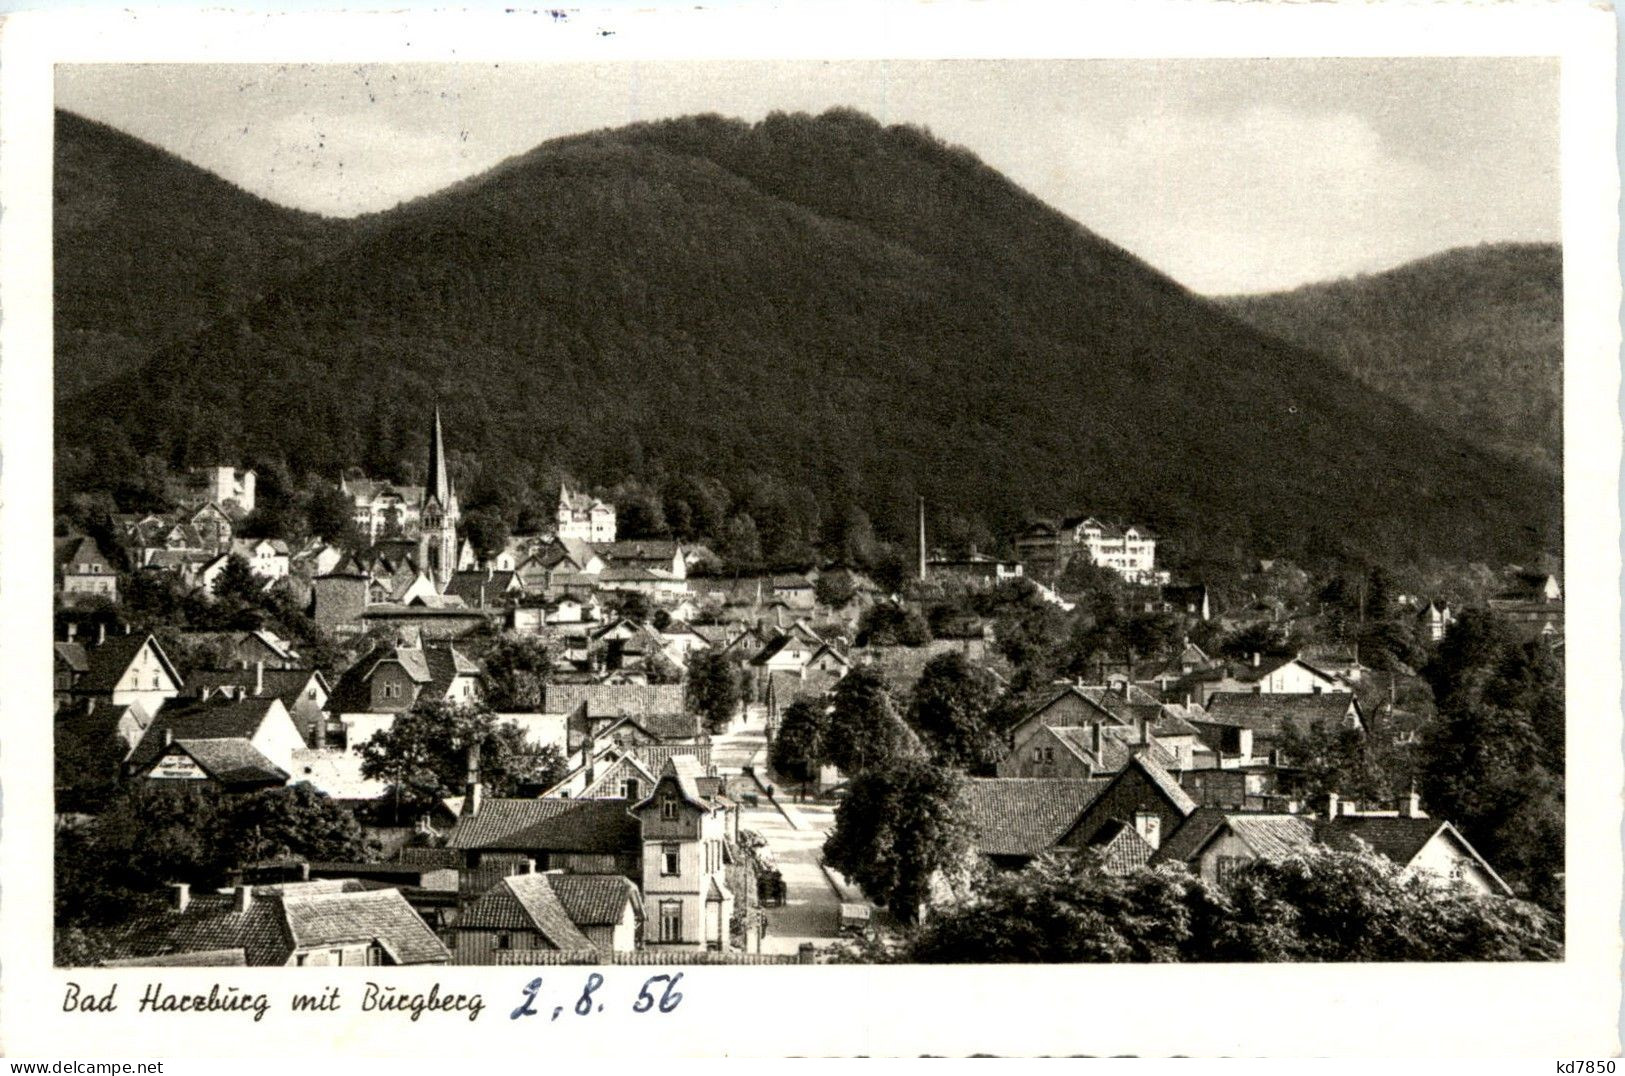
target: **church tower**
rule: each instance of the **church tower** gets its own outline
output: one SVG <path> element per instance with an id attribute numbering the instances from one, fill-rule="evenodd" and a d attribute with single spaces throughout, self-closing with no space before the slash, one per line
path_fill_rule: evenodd
<path id="1" fill-rule="evenodd" d="M 456 566 L 457 544 L 457 527 L 460 517 L 459 504 L 447 470 L 440 413 L 437 405 L 434 411 L 427 480 L 420 515 L 419 567 L 433 578 L 442 591 L 449 582 Z"/>

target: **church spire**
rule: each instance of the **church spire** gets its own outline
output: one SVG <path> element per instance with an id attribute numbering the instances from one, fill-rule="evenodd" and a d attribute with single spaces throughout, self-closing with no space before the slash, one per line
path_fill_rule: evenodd
<path id="1" fill-rule="evenodd" d="M 448 510 L 453 502 L 453 493 L 446 463 L 440 412 L 437 404 L 434 409 L 432 436 L 430 450 L 428 476 L 428 486 L 426 490 L 425 501 L 437 501 L 443 510 Z"/>

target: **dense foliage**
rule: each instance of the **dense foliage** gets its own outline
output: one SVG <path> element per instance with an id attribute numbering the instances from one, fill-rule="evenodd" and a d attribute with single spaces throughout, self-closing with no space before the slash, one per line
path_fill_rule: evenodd
<path id="1" fill-rule="evenodd" d="M 102 490 L 127 508 L 149 495 L 155 468 L 233 460 L 329 482 L 348 465 L 397 481 L 417 477 L 429 404 L 441 402 L 466 510 L 493 509 L 480 540 L 535 513 L 535 495 L 563 476 L 622 491 L 630 530 L 704 536 L 734 562 L 793 561 L 815 551 L 898 564 L 870 541 L 905 543 L 919 494 L 932 504 L 931 532 L 958 544 L 1014 531 L 1029 514 L 1091 509 L 1181 535 L 1186 552 L 1356 552 L 1396 561 L 1430 552 L 1506 559 L 1558 546 L 1558 486 L 1441 433 L 1323 359 L 1251 330 L 1018 189 L 970 155 L 922 133 L 839 110 L 817 117 L 775 114 L 755 125 L 705 116 L 556 140 L 452 189 L 351 226 L 347 242 L 311 265 L 293 239 L 286 259 L 205 237 L 238 233 L 247 211 L 132 199 L 121 211 L 135 223 L 59 249 L 58 274 L 90 283 L 96 258 L 125 280 L 147 246 L 121 236 L 201 228 L 213 257 L 197 261 L 232 294 L 217 309 L 177 311 L 125 286 L 95 289 L 98 324 L 161 319 L 143 338 L 168 340 L 147 364 L 62 403 L 58 425 L 58 504 Z M 76 174 L 106 168 L 96 190 L 125 185 L 127 146 L 103 148 L 103 139 L 81 139 Z M 193 280 L 163 273 L 156 287 L 188 294 Z M 289 280 L 269 261 L 303 268 Z"/>
<path id="2" fill-rule="evenodd" d="M 1517 961 L 1562 959 L 1562 922 L 1538 907 L 1518 901 L 1430 889 L 1423 881 L 1403 879 L 1394 864 L 1375 856 L 1318 850 L 1280 861 L 1255 860 L 1227 887 L 1212 886 L 1179 867 L 1140 869 L 1121 875 L 1108 873 L 1085 857 L 1043 858 L 1019 872 L 995 873 L 978 880 L 969 900 L 934 909 L 926 924 L 889 955 L 892 959 L 924 963 L 1263 962 L 1302 961 Z"/>
<path id="3" fill-rule="evenodd" d="M 1333 359 L 1365 383 L 1412 406 L 1420 414 L 1482 445 L 1537 463 L 1556 476 L 1562 459 L 1563 290 L 1561 248 L 1557 245 L 1504 243 L 1452 250 L 1385 272 L 1299 288 L 1285 293 L 1222 300 L 1223 305 L 1257 327 Z"/>
<path id="4" fill-rule="evenodd" d="M 388 783 L 397 815 L 432 809 L 448 797 L 465 794 L 470 768 L 477 768 L 482 790 L 496 796 L 513 796 L 522 785 L 548 787 L 564 777 L 567 763 L 556 745 L 541 747 L 529 741 L 516 723 L 500 721 L 487 704 L 479 703 L 466 705 L 437 701 L 424 703 L 398 715 L 388 728 L 377 732 L 359 748 L 363 777 Z"/>
<path id="5" fill-rule="evenodd" d="M 805 783 L 814 779 L 826 755 L 830 724 L 828 709 L 824 704 L 807 699 L 798 699 L 785 709 L 770 747 L 769 759 L 773 771 L 785 780 Z"/>
<path id="6" fill-rule="evenodd" d="M 966 872 L 974 833 L 964 800 L 962 777 L 954 770 L 917 758 L 906 758 L 885 769 L 867 771 L 852 780 L 848 794 L 836 811 L 835 824 L 823 846 L 823 862 L 860 886 L 869 898 L 889 908 L 904 922 L 913 920 L 932 894 L 959 881 Z"/>
<path id="7" fill-rule="evenodd" d="M 908 721 L 937 762 L 980 776 L 990 776 L 1007 750 L 988 720 L 1003 692 L 995 677 L 987 669 L 971 663 L 960 652 L 950 652 L 933 659 L 926 665 L 912 693 L 906 715 Z"/>
<path id="8" fill-rule="evenodd" d="M 917 751 L 915 739 L 901 718 L 884 678 L 874 668 L 861 666 L 852 670 L 838 682 L 831 696 L 831 708 L 828 729 L 822 743 L 822 760 L 831 763 L 850 776 L 889 766 L 897 760 Z"/>
<path id="9" fill-rule="evenodd" d="M 738 713 L 744 699 L 741 668 L 731 657 L 719 651 L 706 649 L 692 654 L 688 660 L 685 692 L 688 706 L 702 717 L 708 732 L 722 733 Z"/>

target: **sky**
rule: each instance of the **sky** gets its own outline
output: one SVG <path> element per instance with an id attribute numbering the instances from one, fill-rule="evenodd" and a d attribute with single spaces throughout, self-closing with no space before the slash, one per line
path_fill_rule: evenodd
<path id="1" fill-rule="evenodd" d="M 1534 58 L 1316 59 L 1268 60 L 1074 60 L 1040 61 L 665 62 L 377 65 L 78 65 L 57 67 L 56 104 L 163 147 L 273 202 L 340 217 L 385 209 L 483 170 L 550 137 L 705 111 L 756 121 L 770 112 L 855 107 L 886 123 L 912 123 L 970 151 L 1049 204 L 1203 294 L 1261 292 L 1384 269 L 1445 249 L 1491 241 L 1559 241 L 1558 61 Z"/>

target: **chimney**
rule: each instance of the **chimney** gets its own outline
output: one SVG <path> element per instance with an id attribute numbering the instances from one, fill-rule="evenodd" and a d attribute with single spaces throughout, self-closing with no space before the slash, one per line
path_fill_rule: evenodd
<path id="1" fill-rule="evenodd" d="M 1261 653 L 1255 650 L 1251 655 L 1251 663 L 1253 667 L 1261 667 Z"/>
<path id="2" fill-rule="evenodd" d="M 77 624 L 71 621 L 66 624 L 66 639 L 69 643 L 74 641 L 77 633 Z"/>
<path id="3" fill-rule="evenodd" d="M 173 729 L 170 727 L 165 727 L 163 731 L 163 742 L 166 747 L 173 743 Z"/>
<path id="4" fill-rule="evenodd" d="M 1347 816 L 1353 816 L 1357 814 L 1357 803 L 1353 801 L 1345 801 L 1340 802 L 1340 810 L 1342 815 Z"/>
<path id="5" fill-rule="evenodd" d="M 1327 795 L 1327 808 L 1326 815 L 1328 819 L 1336 818 L 1339 814 L 1339 795 L 1334 792 Z"/>
<path id="6" fill-rule="evenodd" d="M 97 645 L 100 646 L 105 642 L 106 634 L 106 626 L 104 622 L 98 622 L 97 627 Z"/>
<path id="7" fill-rule="evenodd" d="M 264 660 L 255 661 L 254 672 L 255 670 L 253 697 L 258 698 L 263 696 L 264 692 Z"/>
<path id="8" fill-rule="evenodd" d="M 1150 718 L 1142 712 L 1138 719 L 1139 742 L 1143 745 L 1149 746 L 1151 742 Z"/>
<path id="9" fill-rule="evenodd" d="M 300 881 L 307 882 L 310 880 L 310 872 L 311 870 L 309 861 L 302 861 L 298 864 Z"/>
<path id="10" fill-rule="evenodd" d="M 235 887 L 234 892 L 233 910 L 238 913 L 243 913 L 248 911 L 252 905 L 253 899 L 252 886 L 245 884 L 240 884 Z"/>
<path id="11" fill-rule="evenodd" d="M 918 499 L 918 577 L 923 582 L 927 576 L 927 561 L 925 515 L 925 500 L 923 496 Z"/>
<path id="12" fill-rule="evenodd" d="M 325 712 L 318 712 L 316 719 L 313 724 L 312 729 L 313 747 L 317 750 L 324 750 L 327 745 L 327 717 Z"/>
<path id="13" fill-rule="evenodd" d="M 171 904 L 174 911 L 184 913 L 188 908 L 190 900 L 190 888 L 188 883 L 171 883 L 169 887 L 171 892 Z"/>
<path id="14" fill-rule="evenodd" d="M 1103 731 L 1102 724 L 1097 721 L 1092 727 L 1092 750 L 1097 759 L 1102 758 L 1103 738 Z"/>
<path id="15" fill-rule="evenodd" d="M 1421 810 L 1419 794 L 1413 790 L 1399 800 L 1398 807 L 1399 816 L 1403 818 L 1424 818 L 1429 817 Z"/>
<path id="16" fill-rule="evenodd" d="M 528 875 L 536 872 L 536 861 L 532 858 L 527 857 L 520 862 L 520 869 L 518 873 Z"/>
<path id="17" fill-rule="evenodd" d="M 467 774 L 464 800 L 461 813 L 464 817 L 478 815 L 482 805 L 482 787 L 480 777 L 480 746 L 476 743 L 469 745 L 466 752 L 467 762 Z"/>

